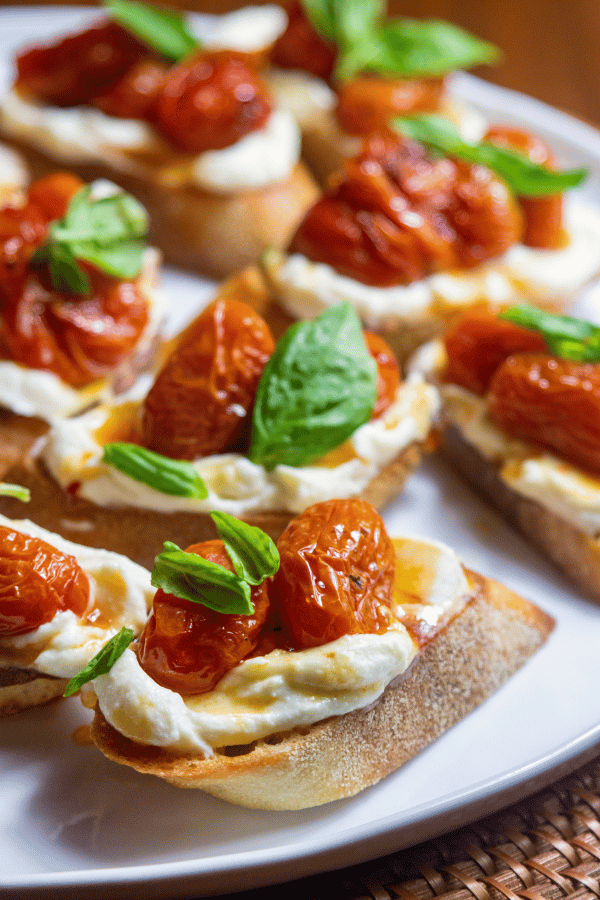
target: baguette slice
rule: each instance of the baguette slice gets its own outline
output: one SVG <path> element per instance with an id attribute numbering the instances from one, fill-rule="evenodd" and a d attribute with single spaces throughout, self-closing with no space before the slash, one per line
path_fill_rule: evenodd
<path id="1" fill-rule="evenodd" d="M 300 809 L 352 796 L 397 769 L 484 701 L 526 662 L 548 637 L 555 623 L 552 618 L 496 581 L 467 572 L 473 591 L 473 597 L 443 631 L 420 652 L 403 676 L 370 707 L 319 722 L 311 727 L 270 737 L 242 747 L 223 748 L 207 759 L 173 755 L 159 748 L 135 744 L 112 728 L 97 708 L 92 729 L 93 740 L 107 757 L 142 773 L 156 775 L 180 787 L 199 788 L 225 800 L 253 808 L 276 809 Z"/>
<path id="2" fill-rule="evenodd" d="M 61 698 L 67 686 L 68 679 L 62 679 L 16 667 L 0 666 L 0 718 L 20 713 L 27 709 L 43 705 Z"/>
<path id="3" fill-rule="evenodd" d="M 88 182 L 101 177 L 114 182 L 136 197 L 147 209 L 151 224 L 148 239 L 161 249 L 167 262 L 215 278 L 223 278 L 256 261 L 262 252 L 272 246 L 280 248 L 286 246 L 303 216 L 319 196 L 318 187 L 304 165 L 299 162 L 285 180 L 263 188 L 226 194 L 212 193 L 188 183 L 177 183 L 177 179 L 160 180 L 144 174 L 132 174 L 101 162 L 85 164 L 68 161 L 68 168 Z M 13 144 L 26 160 L 34 178 L 49 174 L 57 169 L 57 159 L 43 153 L 33 145 L 9 136 Z"/>
<path id="4" fill-rule="evenodd" d="M 553 562 L 570 576 L 579 587 L 600 602 L 600 540 L 587 534 L 558 516 L 553 511 L 539 503 L 513 490 L 502 480 L 493 464 L 482 455 L 479 450 L 467 441 L 457 427 L 451 426 L 444 431 L 443 450 L 456 468 L 473 486 L 499 509 L 501 513 Z"/>
<path id="5" fill-rule="evenodd" d="M 214 538 L 214 524 L 209 513 L 193 512 L 165 513 L 130 507 L 115 508 L 98 506 L 84 499 L 74 497 L 60 488 L 54 480 L 41 466 L 33 454 L 4 473 L 3 480 L 30 488 L 31 500 L 27 505 L 27 515 L 35 523 L 72 541 L 92 547 L 99 547 L 126 555 L 136 563 L 151 569 L 155 558 L 163 549 L 163 542 L 168 539 L 182 547 Z M 427 449 L 422 443 L 412 443 L 402 451 L 374 477 L 363 492 L 362 497 L 380 510 L 397 495 L 407 477 L 419 466 L 423 452 Z M 273 510 L 238 517 L 258 527 L 277 540 L 295 513 L 288 510 Z M 7 497 L 0 497 L 0 512 L 11 519 L 22 515 L 23 507 L 20 501 Z"/>

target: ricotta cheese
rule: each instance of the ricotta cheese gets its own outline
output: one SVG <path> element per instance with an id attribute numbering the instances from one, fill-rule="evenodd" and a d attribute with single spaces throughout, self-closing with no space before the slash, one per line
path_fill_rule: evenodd
<path id="1" fill-rule="evenodd" d="M 279 732 L 310 725 L 334 715 L 341 715 L 369 705 L 379 698 L 387 686 L 405 671 L 419 651 L 407 629 L 398 620 L 384 633 L 347 635 L 320 647 L 295 652 L 276 650 L 264 656 L 245 660 L 224 676 L 211 692 L 185 698 L 153 681 L 139 665 L 135 653 L 129 648 L 107 674 L 96 679 L 93 684 L 100 708 L 112 726 L 134 742 L 162 747 L 172 752 L 211 756 L 216 748 L 247 743 Z M 418 596 L 425 621 L 441 625 L 462 608 L 469 595 L 469 588 L 460 562 L 452 550 L 441 544 L 420 539 L 405 538 L 394 541 L 398 558 L 395 597 L 402 599 L 404 593 Z M 406 612 L 399 603 L 395 611 L 399 618 Z"/>
<path id="2" fill-rule="evenodd" d="M 187 14 L 187 21 L 205 47 L 212 49 L 229 49 L 250 53 L 268 49 L 281 35 L 286 30 L 288 19 L 287 14 L 281 6 L 273 5 L 248 6 L 224 15 L 210 16 L 199 14 Z"/>
<path id="3" fill-rule="evenodd" d="M 80 483 L 77 495 L 101 506 L 131 506 L 163 512 L 192 511 L 209 513 L 212 509 L 238 516 L 253 512 L 278 509 L 300 512 L 312 503 L 334 497 L 348 497 L 360 494 L 381 469 L 412 443 L 426 438 L 438 413 L 439 397 L 436 389 L 415 374 L 400 386 L 394 402 L 382 417 L 367 423 L 357 430 L 346 443 L 312 465 L 298 468 L 280 465 L 270 472 L 239 454 L 223 454 L 197 459 L 193 464 L 207 485 L 208 497 L 202 500 L 163 494 L 133 479 L 102 461 L 102 442 L 120 439 L 111 435 L 110 419 L 117 416 L 121 429 L 124 421 L 118 410 L 125 409 L 130 422 L 136 421 L 139 403 L 124 402 L 100 406 L 77 418 L 54 423 L 41 452 L 45 465 L 64 489 L 74 482 Z"/>
<path id="4" fill-rule="evenodd" d="M 561 250 L 538 250 L 520 245 L 513 246 L 503 255 L 471 270 L 439 273 L 406 286 L 373 287 L 339 274 L 331 267 L 323 263 L 314 263 L 298 253 L 287 257 L 277 251 L 269 251 L 264 257 L 264 265 L 282 306 L 296 318 L 313 318 L 325 309 L 343 301 L 350 301 L 365 324 L 370 328 L 410 326 L 419 319 L 462 308 L 481 301 L 504 304 L 521 301 L 564 300 L 585 285 L 600 269 L 600 213 L 572 196 L 566 206 L 565 220 L 570 243 Z"/>
<path id="5" fill-rule="evenodd" d="M 61 551 L 74 557 L 88 576 L 90 587 L 90 601 L 85 615 L 80 619 L 70 610 L 58 612 L 51 621 L 26 634 L 0 638 L 0 666 L 15 666 L 62 678 L 70 678 L 77 674 L 114 634 L 126 625 L 138 633 L 145 624 L 154 594 L 148 571 L 125 557 L 109 551 L 81 546 L 66 540 L 26 520 L 14 521 L 0 515 L 0 525 L 39 538 Z"/>

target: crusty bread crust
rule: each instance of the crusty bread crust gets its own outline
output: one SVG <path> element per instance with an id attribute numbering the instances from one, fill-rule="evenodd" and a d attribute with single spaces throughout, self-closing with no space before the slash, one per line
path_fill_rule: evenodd
<path id="1" fill-rule="evenodd" d="M 264 188 L 224 195 L 209 192 L 190 184 L 180 185 L 155 181 L 127 174 L 102 164 L 75 164 L 65 163 L 69 170 L 81 176 L 86 182 L 101 178 L 110 179 L 135 196 L 147 209 L 151 223 L 149 241 L 161 249 L 167 262 L 215 278 L 225 277 L 256 261 L 262 252 L 270 247 L 285 248 L 303 216 L 319 196 L 319 188 L 303 163 L 297 164 L 286 180 Z M 34 178 L 55 172 L 60 162 L 21 142 L 9 140 L 25 158 Z"/>
<path id="2" fill-rule="evenodd" d="M 475 597 L 460 613 L 416 658 L 403 677 L 370 708 L 322 721 L 308 728 L 274 736 L 243 747 L 226 748 L 207 759 L 172 755 L 159 748 L 134 744 L 111 727 L 97 708 L 91 737 L 107 757 L 145 774 L 156 775 L 180 787 L 199 788 L 223 799 L 249 807 L 269 809 L 301 809 L 354 795 L 397 769 L 489 697 L 526 662 L 548 637 L 554 625 L 552 618 L 495 581 L 471 574 Z"/>
<path id="3" fill-rule="evenodd" d="M 44 675 L 31 670 L 8 667 L 0 667 L 0 718 L 19 713 L 26 709 L 45 704 L 62 697 L 69 679 L 62 679 Z"/>
<path id="4" fill-rule="evenodd" d="M 183 547 L 215 538 L 215 527 L 209 513 L 164 513 L 131 507 L 115 508 L 98 506 L 86 500 L 75 497 L 62 490 L 32 456 L 16 464 L 5 473 L 4 480 L 27 487 L 31 492 L 31 500 L 26 507 L 26 516 L 37 524 L 74 542 L 93 547 L 99 547 L 123 554 L 146 568 L 152 569 L 156 555 L 162 551 L 164 541 L 169 540 Z M 406 448 L 372 479 L 360 496 L 380 509 L 398 494 L 405 480 L 419 465 L 424 448 L 423 444 L 413 443 Z M 276 541 L 296 513 L 286 510 L 257 513 L 238 517 L 262 529 Z M 7 497 L 0 497 L 0 512 L 10 518 L 23 517 L 24 506 L 20 501 Z"/>
<path id="5" fill-rule="evenodd" d="M 494 466 L 472 445 L 467 442 L 456 427 L 449 427 L 444 433 L 443 450 L 464 477 L 502 512 L 512 524 L 517 526 L 545 555 L 563 570 L 585 591 L 600 602 L 600 540 L 590 536 L 559 517 L 549 509 L 511 489 L 499 476 Z"/>

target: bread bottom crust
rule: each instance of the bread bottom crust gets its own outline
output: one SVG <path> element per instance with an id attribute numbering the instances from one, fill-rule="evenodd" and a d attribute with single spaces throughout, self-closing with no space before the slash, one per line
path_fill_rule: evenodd
<path id="1" fill-rule="evenodd" d="M 0 718 L 20 713 L 26 709 L 42 705 L 62 697 L 69 679 L 61 679 L 39 673 L 31 670 L 0 666 Z"/>
<path id="2" fill-rule="evenodd" d="M 173 755 L 159 748 L 134 743 L 112 728 L 97 708 L 91 737 L 106 756 L 141 773 L 156 775 L 179 787 L 199 788 L 225 800 L 248 807 L 277 810 L 307 808 L 354 795 L 401 766 L 484 701 L 526 662 L 545 640 L 555 624 L 550 617 L 497 582 L 471 574 L 476 594 L 460 614 L 418 655 L 405 674 L 371 707 L 320 722 L 311 727 L 271 737 L 243 747 L 225 748 L 207 759 Z"/>
<path id="3" fill-rule="evenodd" d="M 255 262 L 263 251 L 270 247 L 285 248 L 300 221 L 319 196 L 319 189 L 304 163 L 298 163 L 285 180 L 264 188 L 225 194 L 211 193 L 189 183 L 181 186 L 135 177 L 99 163 L 81 164 L 57 160 L 22 142 L 7 138 L 9 142 L 23 155 L 34 178 L 50 174 L 62 166 L 79 175 L 87 182 L 100 178 L 111 180 L 136 197 L 147 209 L 150 219 L 149 241 L 161 249 L 167 262 L 215 278 L 225 277 Z"/>
<path id="4" fill-rule="evenodd" d="M 472 445 L 465 440 L 458 428 L 453 426 L 445 430 L 443 441 L 444 452 L 463 476 L 481 493 L 494 504 L 512 524 L 517 526 L 533 544 L 597 601 L 600 601 L 600 540 L 589 535 L 572 525 L 541 504 L 514 491 L 502 480 L 494 466 Z"/>

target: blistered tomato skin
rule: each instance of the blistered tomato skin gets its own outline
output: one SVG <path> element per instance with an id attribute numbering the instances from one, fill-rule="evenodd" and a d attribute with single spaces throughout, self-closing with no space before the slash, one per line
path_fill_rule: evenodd
<path id="1" fill-rule="evenodd" d="M 400 375 L 397 361 L 393 353 L 385 341 L 379 336 L 371 332 L 364 331 L 363 335 L 370 354 L 376 360 L 378 372 L 376 401 L 372 416 L 372 420 L 379 418 L 384 414 L 394 401 L 400 382 Z"/>
<path id="2" fill-rule="evenodd" d="M 39 208 L 48 221 L 62 218 L 66 213 L 70 201 L 75 194 L 84 186 L 84 182 L 76 175 L 60 171 L 34 181 L 28 189 L 28 201 Z"/>
<path id="3" fill-rule="evenodd" d="M 159 60 L 149 57 L 140 60 L 132 65 L 115 84 L 111 86 L 108 90 L 92 100 L 91 104 L 99 109 L 107 115 L 111 116 L 152 121 L 154 117 L 156 104 L 166 76 L 167 70 L 166 64 Z"/>
<path id="4" fill-rule="evenodd" d="M 381 287 L 412 283 L 440 270 L 472 267 L 502 253 L 519 240 L 522 232 L 522 218 L 518 206 L 503 182 L 487 168 L 445 159 L 433 161 L 421 145 L 389 135 L 375 135 L 365 141 L 361 154 L 346 164 L 345 172 L 307 214 L 291 242 L 290 250 L 314 261 L 328 264 L 341 274 L 366 284 Z"/>
<path id="5" fill-rule="evenodd" d="M 162 686 L 184 695 L 198 694 L 211 690 L 226 673 L 253 652 L 269 612 L 268 582 L 251 588 L 251 599 L 255 612 L 249 616 L 218 613 L 202 605 L 175 597 L 159 589 L 155 597 L 153 611 L 141 635 L 137 649 L 139 663 L 149 676 Z M 221 541 L 215 540 L 191 546 L 186 552 L 195 553 L 232 571 L 233 567 Z"/>
<path id="6" fill-rule="evenodd" d="M 444 91 L 444 79 L 394 79 L 376 75 L 361 75 L 339 87 L 336 109 L 336 116 L 342 128 L 347 132 L 354 135 L 367 135 L 373 132 L 386 130 L 392 117 L 412 113 L 424 113 L 438 110 Z"/>
<path id="7" fill-rule="evenodd" d="M 71 610 L 78 616 L 84 615 L 91 597 L 88 578 L 73 557 L 62 553 L 45 542 L 4 526 L 0 526 L 0 636 L 5 637 L 28 633 L 49 621 L 60 611 Z"/>
<path id="8" fill-rule="evenodd" d="M 200 316 L 182 343 L 169 358 L 146 398 L 143 413 L 143 443 L 148 448 L 172 458 L 190 460 L 224 451 L 239 438 L 249 420 L 259 380 L 274 347 L 273 337 L 264 320 L 247 304 L 234 300 L 221 299 L 210 305 Z"/>
<path id="9" fill-rule="evenodd" d="M 288 15 L 288 24 L 286 29 L 276 42 L 271 52 L 271 62 L 276 66 L 286 69 L 297 69 L 305 71 L 319 78 L 329 81 L 332 75 L 337 54 L 335 47 L 324 40 L 316 31 L 305 15 L 300 2 L 292 2 L 287 9 Z"/>
<path id="10" fill-rule="evenodd" d="M 272 111 L 272 104 L 266 88 L 243 54 L 226 51 L 201 51 L 169 70 L 158 96 L 155 109 L 157 123 L 161 132 L 177 149 L 194 153 L 222 149 L 232 145 L 246 135 L 263 127 Z"/>
<path id="11" fill-rule="evenodd" d="M 491 382 L 488 397 L 489 416 L 512 436 L 544 447 L 596 476 L 600 475 L 600 366 L 577 363 L 536 354 L 522 354 L 507 359 L 497 370 Z"/>
<path id="12" fill-rule="evenodd" d="M 541 197 L 518 197 L 524 216 L 524 232 L 522 241 L 525 245 L 538 249 L 559 249 L 565 245 L 566 237 L 563 222 L 563 194 Z M 503 126 L 493 126 L 484 134 L 484 139 L 498 146 L 520 151 L 532 161 L 549 169 L 555 169 L 555 160 L 551 149 L 542 141 L 528 132 Z"/>
<path id="13" fill-rule="evenodd" d="M 291 522 L 278 541 L 281 564 L 274 581 L 275 599 L 280 605 L 282 617 L 297 650 L 320 646 L 348 634 L 361 633 L 375 633 L 386 629 L 390 623 L 395 569 L 395 554 L 381 518 L 374 508 L 364 501 L 355 498 L 347 500 L 333 500 L 311 506 Z"/>
<path id="14" fill-rule="evenodd" d="M 542 335 L 502 319 L 487 309 L 475 309 L 464 314 L 445 334 L 444 341 L 448 362 L 443 376 L 445 381 L 458 385 L 481 396 L 485 394 L 496 370 L 508 357 L 518 353 L 531 352 L 544 352 L 547 348 Z"/>
<path id="15" fill-rule="evenodd" d="M 62 107 L 71 107 L 87 103 L 106 90 L 120 78 L 133 63 L 148 53 L 147 48 L 127 31 L 114 22 L 107 20 L 77 34 L 69 36 L 53 44 L 32 47 L 17 56 L 17 86 L 25 89 L 38 98 L 50 104 Z"/>

